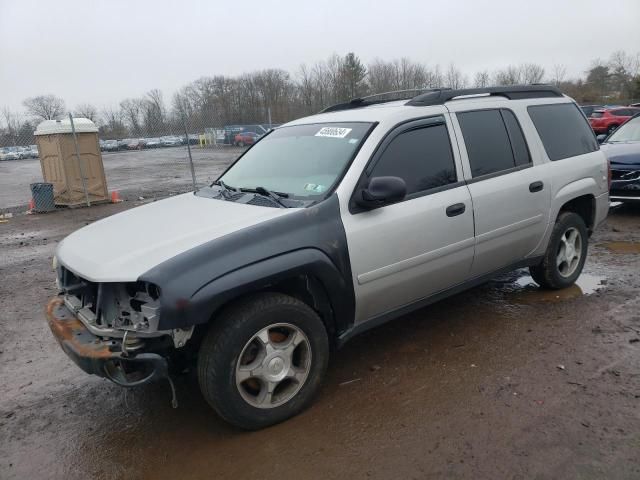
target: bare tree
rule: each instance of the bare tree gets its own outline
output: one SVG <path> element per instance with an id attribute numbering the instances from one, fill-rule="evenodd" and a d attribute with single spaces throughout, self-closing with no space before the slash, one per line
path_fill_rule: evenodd
<path id="1" fill-rule="evenodd" d="M 560 86 L 565 79 L 567 71 L 566 67 L 562 64 L 556 64 L 553 66 L 551 82 L 556 86 Z"/>
<path id="2" fill-rule="evenodd" d="M 157 132 L 164 133 L 166 118 L 166 110 L 162 92 L 158 89 L 151 89 L 146 95 L 141 104 L 144 121 L 147 132 Z"/>
<path id="3" fill-rule="evenodd" d="M 451 63 L 445 73 L 445 77 L 444 81 L 446 86 L 453 89 L 460 89 L 465 87 L 467 81 L 466 78 L 458 68 L 452 63 Z"/>
<path id="4" fill-rule="evenodd" d="M 62 99 L 50 94 L 27 98 L 22 102 L 30 115 L 46 120 L 56 119 L 65 113 L 65 104 Z"/>
<path id="5" fill-rule="evenodd" d="M 19 114 L 13 111 L 8 107 L 3 107 L 1 112 L 9 135 L 15 136 L 19 130 L 22 123 L 21 119 Z"/>
<path id="6" fill-rule="evenodd" d="M 120 104 L 124 119 L 128 124 L 131 134 L 136 135 L 140 135 L 142 130 L 141 125 L 141 116 L 143 104 L 143 100 L 139 99 L 125 99 Z"/>
<path id="7" fill-rule="evenodd" d="M 487 70 L 483 71 L 476 72 L 474 79 L 474 87 L 479 88 L 484 88 L 489 86 L 490 84 L 490 76 L 489 72 Z"/>
<path id="8" fill-rule="evenodd" d="M 533 84 L 542 82 L 543 77 L 545 72 L 544 68 L 540 65 L 533 63 L 527 63 L 520 66 L 521 77 L 521 81 L 526 84 Z"/>
<path id="9" fill-rule="evenodd" d="M 88 103 L 78 105 L 73 113 L 77 116 L 86 118 L 90 120 L 95 123 L 98 121 L 98 112 L 95 106 Z"/>
<path id="10" fill-rule="evenodd" d="M 102 122 L 101 130 L 103 135 L 108 138 L 124 138 L 127 134 L 127 130 L 123 120 L 123 112 L 119 108 L 107 107 L 102 110 L 101 118 Z"/>
<path id="11" fill-rule="evenodd" d="M 522 78 L 521 71 L 519 67 L 514 65 L 510 65 L 504 69 L 496 71 L 494 74 L 494 84 L 499 85 L 516 85 L 522 83 Z"/>

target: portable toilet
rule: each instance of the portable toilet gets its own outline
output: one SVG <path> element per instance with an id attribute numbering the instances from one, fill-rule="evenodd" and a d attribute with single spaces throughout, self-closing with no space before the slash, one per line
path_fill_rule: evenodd
<path id="1" fill-rule="evenodd" d="M 90 203 L 99 203 L 108 202 L 108 193 L 102 157 L 98 139 L 98 128 L 91 120 L 84 118 L 73 118 L 78 146 L 79 155 L 77 154 L 70 119 L 61 120 L 47 120 L 40 123 L 34 133 L 38 147 L 40 160 L 44 181 L 53 184 L 55 206 L 73 206 L 86 205 L 87 197 Z"/>

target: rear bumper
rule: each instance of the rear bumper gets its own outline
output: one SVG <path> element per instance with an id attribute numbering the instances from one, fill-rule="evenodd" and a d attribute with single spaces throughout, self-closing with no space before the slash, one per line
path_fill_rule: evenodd
<path id="1" fill-rule="evenodd" d="M 168 367 L 167 360 L 159 354 L 153 353 L 132 353 L 123 351 L 121 339 L 110 338 L 106 340 L 91 333 L 87 328 L 64 304 L 62 298 L 56 296 L 47 304 L 46 315 L 48 324 L 54 336 L 67 356 L 85 372 L 107 378 L 119 385 L 129 387 L 144 384 L 156 379 L 168 377 Z M 123 371 L 134 376 L 123 375 Z"/>

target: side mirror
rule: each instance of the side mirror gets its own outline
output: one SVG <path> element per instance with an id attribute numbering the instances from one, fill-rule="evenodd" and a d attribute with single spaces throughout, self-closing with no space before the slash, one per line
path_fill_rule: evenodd
<path id="1" fill-rule="evenodd" d="M 370 180 L 368 186 L 357 193 L 355 203 L 361 207 L 367 209 L 371 209 L 395 203 L 405 198 L 406 194 L 406 184 L 404 180 L 398 177 L 387 176 L 385 177 L 375 177 Z"/>
<path id="2" fill-rule="evenodd" d="M 599 144 L 602 144 L 607 137 L 607 135 L 605 134 L 598 134 L 596 138 Z"/>

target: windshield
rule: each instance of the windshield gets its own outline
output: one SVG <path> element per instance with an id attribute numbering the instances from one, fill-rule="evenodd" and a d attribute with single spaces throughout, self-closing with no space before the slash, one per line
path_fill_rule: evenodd
<path id="1" fill-rule="evenodd" d="M 604 113 L 605 112 L 599 111 L 595 111 L 591 113 L 590 118 L 599 118 L 603 117 Z"/>
<path id="2" fill-rule="evenodd" d="M 625 123 L 617 129 L 614 132 L 607 140 L 607 143 L 616 142 L 635 142 L 640 141 L 640 116 L 639 116 L 632 119 Z"/>
<path id="3" fill-rule="evenodd" d="M 285 193 L 294 198 L 308 199 L 323 196 L 337 182 L 371 127 L 371 123 L 324 123 L 286 127 L 275 130 L 258 142 L 239 159 L 220 179 L 227 185 L 234 188 L 251 189 L 262 187 L 275 192 Z"/>

